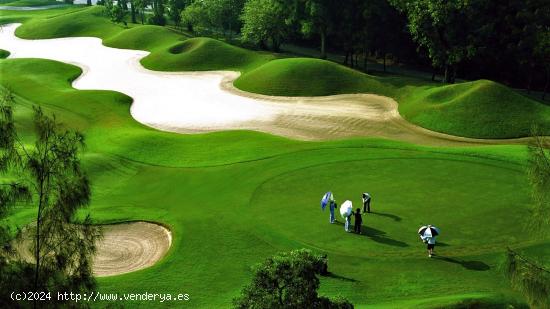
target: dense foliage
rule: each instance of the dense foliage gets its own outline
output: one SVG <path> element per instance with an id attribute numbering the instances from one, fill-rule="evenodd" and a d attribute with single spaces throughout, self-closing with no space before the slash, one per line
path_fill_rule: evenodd
<path id="1" fill-rule="evenodd" d="M 367 59 L 377 58 L 382 60 L 385 71 L 387 58 L 394 63 L 404 62 L 432 67 L 434 73 L 442 73 L 446 82 L 453 83 L 457 76 L 471 79 L 488 78 L 530 90 L 534 88 L 547 91 L 550 81 L 549 39 L 550 35 L 550 3 L 542 0 L 509 0 L 502 2 L 483 0 L 422 1 L 384 0 L 361 1 L 307 0 L 196 0 L 187 2 L 181 16 L 190 30 L 197 28 L 203 33 L 206 28 L 211 31 L 220 30 L 230 36 L 234 33 L 241 33 L 244 40 L 263 48 L 270 48 L 277 51 L 282 44 L 287 43 L 319 47 L 321 58 L 326 58 L 328 52 L 345 55 L 344 64 L 367 69 Z"/>
<path id="2" fill-rule="evenodd" d="M 318 295 L 317 290 L 320 285 L 317 275 L 327 273 L 327 262 L 326 257 L 315 254 L 305 248 L 279 254 L 268 259 L 255 267 L 252 283 L 244 288 L 240 297 L 234 300 L 235 308 L 317 308 L 352 309 L 353 305 L 347 301 L 340 298 L 333 300 Z"/>

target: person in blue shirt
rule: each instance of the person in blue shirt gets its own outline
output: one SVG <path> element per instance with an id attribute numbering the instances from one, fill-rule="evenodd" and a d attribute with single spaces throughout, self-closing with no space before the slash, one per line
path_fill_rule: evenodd
<path id="1" fill-rule="evenodd" d="M 337 209 L 337 205 L 336 201 L 332 200 L 329 204 L 330 216 L 330 223 L 332 224 L 336 222 L 335 215 L 335 209 Z"/>

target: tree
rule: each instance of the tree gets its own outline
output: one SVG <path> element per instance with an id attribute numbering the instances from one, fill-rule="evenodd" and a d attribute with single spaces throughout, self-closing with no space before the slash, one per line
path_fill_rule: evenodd
<path id="1" fill-rule="evenodd" d="M 266 260 L 255 267 L 252 282 L 242 290 L 240 297 L 234 299 L 234 307 L 239 308 L 339 308 L 345 309 L 354 308 L 352 304 L 343 299 L 331 300 L 325 297 L 320 297 L 317 293 L 320 283 L 317 275 L 326 270 L 326 257 L 314 254 L 310 250 L 302 249 L 279 254 Z"/>
<path id="2" fill-rule="evenodd" d="M 476 51 L 471 28 L 476 24 L 468 17 L 472 15 L 470 1 L 466 0 L 451 0 L 447 1 L 433 0 L 421 0 L 407 1 L 393 0 L 392 4 L 402 11 L 407 15 L 409 24 L 409 30 L 413 38 L 421 47 L 426 49 L 434 67 L 438 68 L 440 67 L 444 68 L 445 74 L 445 82 L 450 83 L 454 83 L 456 72 L 456 66 L 465 59 L 473 57 Z"/>
<path id="3" fill-rule="evenodd" d="M 135 5 L 136 9 L 136 13 L 138 13 L 140 17 L 141 24 L 144 24 L 145 20 L 145 9 L 149 4 L 149 0 L 133 0 L 132 5 Z"/>
<path id="4" fill-rule="evenodd" d="M 541 63 L 545 70 L 545 74 L 546 78 L 542 96 L 542 100 L 544 100 L 548 91 L 550 83 L 550 26 L 545 29 L 540 31 L 537 36 L 537 43 L 535 47 L 535 56 Z"/>
<path id="5" fill-rule="evenodd" d="M 533 189 L 532 191 L 533 203 L 531 215 L 528 221 L 528 229 L 540 237 L 544 237 L 550 235 L 550 154 L 547 152 L 550 145 L 534 131 L 534 142 L 529 147 L 529 179 Z M 532 308 L 550 308 L 550 269 L 545 268 L 543 261 L 538 261 L 513 250 L 508 249 L 506 257 L 506 274 L 513 288 L 523 293 Z"/>
<path id="6" fill-rule="evenodd" d="M 182 18 L 181 19 L 181 14 L 184 9 L 186 5 L 186 1 L 184 0 L 170 0 L 168 1 L 169 5 L 169 14 L 170 18 L 174 23 L 176 27 L 180 26 Z"/>
<path id="7" fill-rule="evenodd" d="M 320 59 L 326 59 L 326 39 L 334 17 L 333 16 L 335 1 L 331 0 L 306 0 L 305 5 L 306 18 L 302 22 L 302 33 L 308 36 L 316 32 L 320 37 Z"/>
<path id="8" fill-rule="evenodd" d="M 14 96 L 7 92 L 0 103 L 0 147 L 2 151 L 2 171 L 19 180 L 0 184 L 0 194 L 2 209 L 18 200 L 24 200 L 36 206 L 36 220 L 27 232 L 33 239 L 31 251 L 34 256 L 33 266 L 29 267 L 27 263 L 17 260 L 7 267 L 5 259 L 0 261 L 2 268 L 10 270 L 10 274 L 19 276 L 20 289 L 31 291 L 47 291 L 54 293 L 60 291 L 87 292 L 95 287 L 95 280 L 92 274 L 91 260 L 96 248 L 96 242 L 101 236 L 101 229 L 92 225 L 89 215 L 82 221 L 77 220 L 77 212 L 87 206 L 90 199 L 90 187 L 88 179 L 80 167 L 79 150 L 84 144 L 83 136 L 77 132 L 62 129 L 54 117 L 49 117 L 38 107 L 34 108 L 34 122 L 36 137 L 34 147 L 29 147 L 22 143 L 16 132 L 13 117 Z M 0 238 L 7 238 L 4 230 L 0 230 Z"/>
<path id="9" fill-rule="evenodd" d="M 153 14 L 149 19 L 149 24 L 164 26 L 166 23 L 166 19 L 164 15 L 165 11 L 165 7 L 164 0 L 152 0 L 152 4 Z"/>
<path id="10" fill-rule="evenodd" d="M 13 307 L 17 305 L 9 298 L 9 291 L 21 291 L 25 287 L 18 286 L 21 282 L 22 273 L 32 273 L 32 266 L 24 263 L 14 262 L 14 257 L 16 253 L 12 245 L 13 232 L 7 225 L 0 225 L 0 242 L 2 245 L 0 248 L 0 307 Z M 17 134 L 13 117 L 13 107 L 15 98 L 9 89 L 1 93 L 0 100 L 0 174 L 4 176 L 8 174 L 13 174 L 13 170 L 20 170 L 23 161 L 17 150 Z M 2 177 L 3 181 L 0 184 L 0 220 L 4 219 L 10 209 L 18 202 L 29 202 L 31 197 L 29 190 L 25 183 L 17 180 L 10 180 Z"/>
<path id="11" fill-rule="evenodd" d="M 240 15 L 244 6 L 244 0 L 203 0 L 199 1 L 195 1 L 185 9 L 182 14 L 182 18 L 189 28 L 192 28 L 196 31 L 211 32 L 214 30 L 222 30 L 225 36 L 231 39 L 234 31 L 238 31 L 241 25 L 240 20 Z"/>
<path id="12" fill-rule="evenodd" d="M 126 27 L 125 15 L 126 17 L 127 12 L 120 3 L 122 2 L 118 2 L 118 4 L 113 6 L 112 5 L 111 14 L 111 21 L 113 21 L 115 23 L 123 23 Z"/>
<path id="13" fill-rule="evenodd" d="M 290 26 L 293 22 L 293 15 L 292 13 L 295 8 L 292 1 L 282 0 L 248 0 L 245 4 L 241 18 L 243 25 L 241 32 L 244 40 L 251 42 L 258 45 L 263 48 L 267 48 L 269 39 L 271 42 L 271 46 L 274 51 L 279 51 L 280 46 L 285 36 L 289 33 Z"/>

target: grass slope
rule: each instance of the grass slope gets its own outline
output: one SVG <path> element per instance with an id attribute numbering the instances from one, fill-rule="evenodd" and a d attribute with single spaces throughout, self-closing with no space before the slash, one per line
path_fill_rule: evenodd
<path id="1" fill-rule="evenodd" d="M 0 5 L 3 6 L 10 6 L 31 7 L 37 6 L 54 5 L 61 5 L 64 4 L 55 0 L 15 0 L 17 1 L 9 0 L 0 0 Z"/>
<path id="2" fill-rule="evenodd" d="M 20 96 L 16 116 L 28 142 L 30 133 L 30 101 L 42 105 L 68 126 L 82 130 L 86 135 L 88 147 L 84 156 L 84 164 L 93 184 L 92 215 L 98 223 L 142 219 L 163 222 L 174 231 L 173 245 L 167 257 L 151 268 L 126 275 L 99 279 L 101 292 L 134 293 L 189 293 L 192 299 L 187 305 L 197 308 L 226 308 L 251 276 L 250 266 L 279 251 L 305 247 L 327 253 L 334 276 L 322 279 L 321 294 L 333 296 L 340 294 L 361 307 L 423 307 L 451 304 L 466 299 L 487 299 L 503 304 L 517 297 L 501 277 L 498 267 L 506 246 L 525 248 L 537 253 L 549 251 L 550 242 L 537 243 L 524 235 L 516 236 L 517 219 L 526 216 L 529 193 L 523 170 L 526 148 L 518 146 L 466 148 L 428 148 L 387 141 L 360 139 L 318 143 L 293 141 L 264 134 L 239 131 L 197 135 L 180 135 L 156 131 L 136 123 L 129 115 L 130 97 L 110 91 L 79 91 L 70 87 L 70 82 L 82 72 L 77 67 L 52 61 L 33 59 L 0 59 L 0 84 L 11 88 Z M 368 189 L 374 196 L 373 213 L 365 218 L 367 237 L 345 234 L 341 225 L 328 225 L 328 214 L 319 210 L 319 197 L 326 190 L 333 190 L 338 200 L 351 199 L 357 206 L 360 192 Z M 428 259 L 415 233 L 418 224 L 437 223 L 444 230 L 438 249 L 441 259 Z M 8 223 L 21 224 L 32 221 L 32 209 L 22 208 L 12 214 Z M 482 223 L 487 233 L 481 238 L 477 236 L 479 221 L 488 217 L 493 219 Z M 146 307 L 166 307 L 166 303 L 147 302 Z"/>
<path id="3" fill-rule="evenodd" d="M 239 89 L 263 94 L 283 96 L 314 96 L 347 93 L 372 93 L 392 97 L 398 101 L 400 113 L 408 120 L 425 128 L 454 135 L 481 138 L 510 138 L 528 136 L 533 125 L 537 125 L 544 134 L 550 135 L 550 107 L 523 96 L 504 86 L 490 81 L 482 80 L 454 85 L 435 84 L 410 78 L 370 76 L 331 62 L 306 58 L 294 58 L 276 59 L 282 56 L 251 51 L 208 38 L 187 38 L 164 27 L 133 25 L 128 29 L 110 22 L 105 17 L 101 7 L 54 10 L 48 15 L 29 13 L 7 13 L 6 20 L 32 18 L 16 31 L 18 36 L 31 39 L 76 36 L 95 36 L 103 39 L 106 46 L 146 50 L 152 52 L 140 62 L 149 69 L 169 71 L 204 70 L 236 70 L 245 73 L 234 83 Z"/>

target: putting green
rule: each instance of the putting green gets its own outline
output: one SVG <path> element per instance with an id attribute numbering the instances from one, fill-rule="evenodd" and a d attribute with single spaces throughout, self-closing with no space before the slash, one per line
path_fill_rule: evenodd
<path id="1" fill-rule="evenodd" d="M 525 206 L 529 203 L 528 187 L 524 183 L 525 176 L 520 169 L 500 168 L 495 162 L 479 160 L 474 161 L 461 157 L 452 157 L 427 159 L 411 155 L 392 158 L 375 158 L 368 160 L 326 164 L 297 170 L 274 177 L 260 186 L 254 193 L 248 214 L 273 231 L 290 240 L 331 252 L 364 257 L 399 256 L 403 257 L 424 255 L 415 228 L 431 223 L 441 228 L 444 232 L 440 238 L 444 245 L 441 250 L 447 255 L 472 255 L 489 252 L 511 245 L 518 245 L 526 241 L 510 223 L 517 218 L 529 215 Z M 341 204 L 346 199 L 352 200 L 355 208 L 361 207 L 360 193 L 367 191 L 374 196 L 373 213 L 364 216 L 364 237 L 343 234 L 342 219 L 338 214 L 339 224 L 328 225 L 328 211 L 320 212 L 318 204 L 323 189 L 332 191 Z M 275 218 L 289 218 L 294 218 L 281 225 Z M 483 229 L 482 235 L 476 233 L 477 229 Z"/>

